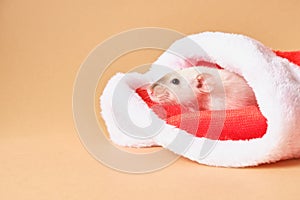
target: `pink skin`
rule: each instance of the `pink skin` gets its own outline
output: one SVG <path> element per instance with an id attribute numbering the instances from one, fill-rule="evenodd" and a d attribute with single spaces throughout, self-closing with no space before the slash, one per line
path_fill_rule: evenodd
<path id="1" fill-rule="evenodd" d="M 225 70 L 215 69 L 204 67 L 192 67 L 172 72 L 166 75 L 148 87 L 148 92 L 151 99 L 162 104 L 180 104 L 186 107 L 190 110 L 214 110 L 235 109 L 239 109 L 246 106 L 257 105 L 256 99 L 253 91 L 242 77 L 234 73 Z"/>

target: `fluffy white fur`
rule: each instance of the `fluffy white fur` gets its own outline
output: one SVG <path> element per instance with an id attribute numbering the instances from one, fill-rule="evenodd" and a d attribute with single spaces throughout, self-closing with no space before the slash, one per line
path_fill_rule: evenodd
<path id="1" fill-rule="evenodd" d="M 277 56 L 271 50 L 257 41 L 243 35 L 214 32 L 207 32 L 188 36 L 177 41 L 165 52 L 157 60 L 146 74 L 117 74 L 108 83 L 101 97 L 101 103 L 102 115 L 104 119 L 112 141 L 117 144 L 124 146 L 142 147 L 160 145 L 180 155 L 204 164 L 216 166 L 237 167 L 252 166 L 264 163 L 274 162 L 279 160 L 300 157 L 300 68 L 286 59 Z M 260 110 L 267 119 L 268 126 L 267 131 L 263 137 L 244 141 L 214 141 L 204 138 L 198 138 L 164 122 L 155 115 L 134 91 L 143 84 L 155 81 L 171 70 L 176 70 L 185 66 L 185 61 L 175 53 L 187 58 L 203 60 L 215 63 L 230 71 L 237 73 L 244 77 L 255 93 Z M 150 115 L 154 121 L 164 123 L 163 127 L 158 134 L 146 139 L 137 139 L 126 135 L 122 129 L 115 123 L 112 105 L 113 92 L 117 84 L 121 85 L 125 96 L 130 95 L 133 100 L 129 101 L 129 112 L 136 113 L 130 116 L 132 122 L 141 128 L 151 124 Z M 170 67 L 170 70 L 161 67 L 160 65 Z M 206 153 L 205 149 L 212 149 Z M 122 79 L 127 81 L 118 82 Z M 144 120 L 149 122 L 143 124 Z"/>

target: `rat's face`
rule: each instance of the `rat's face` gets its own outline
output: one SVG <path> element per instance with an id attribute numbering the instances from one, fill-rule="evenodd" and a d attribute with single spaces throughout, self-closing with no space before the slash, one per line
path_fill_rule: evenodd
<path id="1" fill-rule="evenodd" d="M 148 92 L 150 97 L 153 101 L 161 103 L 174 104 L 178 103 L 181 104 L 190 104 L 196 100 L 199 93 L 209 93 L 208 87 L 205 83 L 205 80 L 208 80 L 207 74 L 205 78 L 204 74 L 200 74 L 196 71 L 191 69 L 186 69 L 178 71 L 172 72 L 166 75 L 153 84 L 148 88 Z"/>

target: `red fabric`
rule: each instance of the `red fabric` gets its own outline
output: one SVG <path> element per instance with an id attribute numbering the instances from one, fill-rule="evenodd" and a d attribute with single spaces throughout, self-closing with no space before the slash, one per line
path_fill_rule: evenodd
<path id="1" fill-rule="evenodd" d="M 198 137 L 204 137 L 219 140 L 247 140 L 257 138 L 261 138 L 265 133 L 267 129 L 267 120 L 256 106 L 251 106 L 236 110 L 216 111 L 206 111 L 190 112 L 181 108 L 180 105 L 160 105 L 154 102 L 152 102 L 148 95 L 146 90 L 139 88 L 136 91 L 146 103 L 159 117 L 163 119 L 169 124 L 186 131 Z M 285 58 L 294 63 L 300 66 L 300 51 L 292 52 L 273 51 L 279 56 Z M 201 62 L 193 63 L 193 65 L 202 64 Z M 217 64 L 210 66 L 220 68 Z"/>
<path id="2" fill-rule="evenodd" d="M 274 51 L 278 56 L 288 59 L 289 61 L 294 63 L 295 64 L 300 66 L 300 51 L 283 52 L 281 51 Z"/>

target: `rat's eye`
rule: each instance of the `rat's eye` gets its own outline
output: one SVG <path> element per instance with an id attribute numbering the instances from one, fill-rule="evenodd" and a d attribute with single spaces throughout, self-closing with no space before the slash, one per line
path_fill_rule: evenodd
<path id="1" fill-rule="evenodd" d="M 179 79 L 175 78 L 171 80 L 171 83 L 175 85 L 179 85 L 180 82 Z"/>

